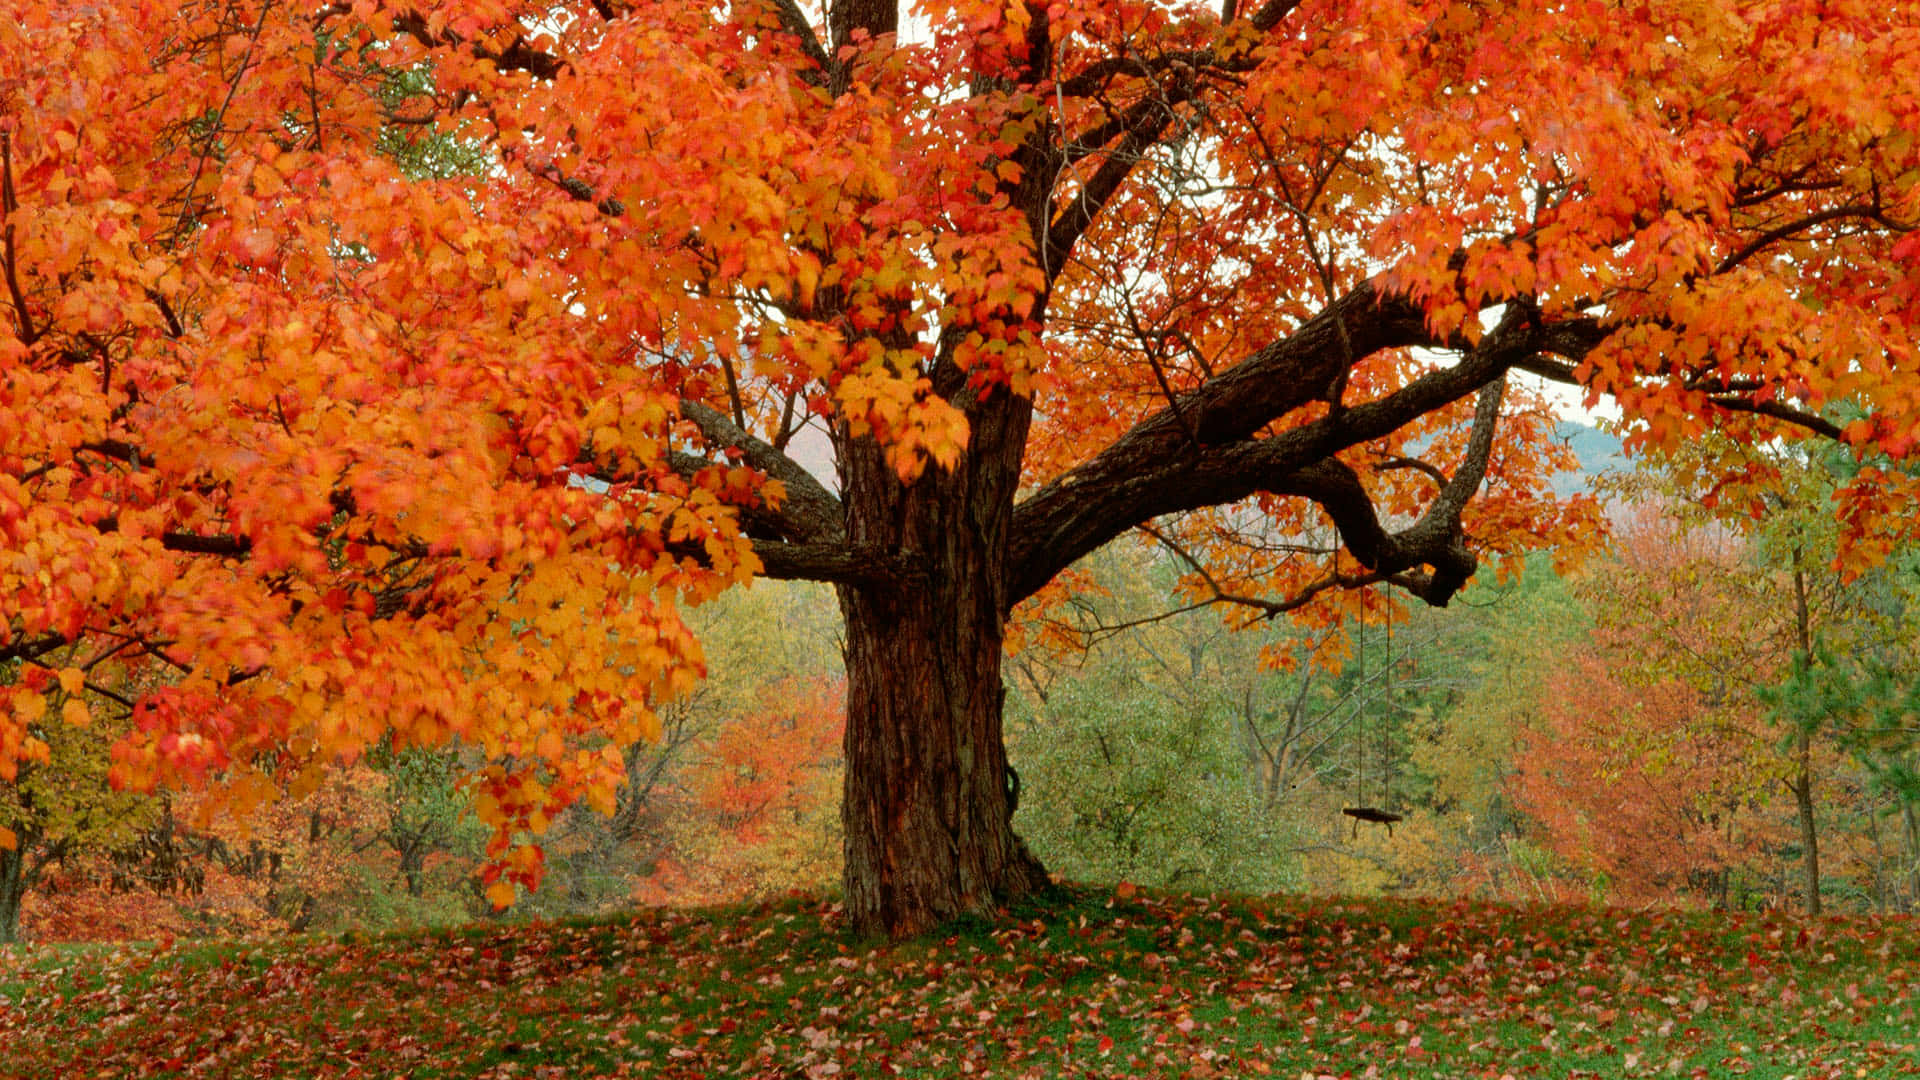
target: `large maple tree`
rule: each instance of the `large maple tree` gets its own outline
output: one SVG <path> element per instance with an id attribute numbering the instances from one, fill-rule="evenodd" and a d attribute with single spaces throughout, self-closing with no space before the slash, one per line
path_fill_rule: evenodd
<path id="1" fill-rule="evenodd" d="M 1144 524 L 1193 568 L 1195 587 L 1258 614 L 1338 611 L 1380 581 L 1444 605 L 1487 554 L 1563 542 L 1595 526 L 1590 504 L 1552 501 L 1543 410 L 1508 374 L 1519 370 L 1612 397 L 1655 446 L 1713 426 L 1746 441 L 1819 435 L 1903 455 L 1912 439 L 1920 172 L 1920 34 L 1907 4 L 1392 0 L 1058 3 L 535 2 L 8 2 L 0 22 L 0 292 L 0 590 L 7 622 L 0 655 L 31 668 L 73 643 L 161 657 L 178 681 L 131 707 L 139 734 L 118 752 L 127 781 L 216 772 L 243 798 L 391 734 L 403 745 L 460 737 L 488 750 L 478 804 L 499 830 L 497 886 L 538 878 L 538 849 L 510 845 L 572 799 L 610 805 L 623 743 L 650 733 L 651 703 L 697 675 L 701 660 L 674 607 L 754 574 L 834 582 L 847 624 L 846 896 L 856 927 L 902 934 L 1039 889 L 1047 876 L 1010 829 L 1000 666 L 1013 611 L 1103 542 Z M 37 754 L 45 697 L 16 678 L 0 730 L 0 762 Z M 1844 501 L 1855 531 L 1876 531 L 1893 478 L 1867 469 Z M 405 166 L 440 147 L 477 155 L 479 169 L 435 173 Z M 831 446 L 834 483 L 801 466 L 810 428 Z M 49 673 L 84 686 L 84 663 Z"/>

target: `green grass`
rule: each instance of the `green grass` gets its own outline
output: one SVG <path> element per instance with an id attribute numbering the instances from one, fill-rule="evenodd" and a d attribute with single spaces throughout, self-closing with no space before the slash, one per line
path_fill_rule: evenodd
<path id="1" fill-rule="evenodd" d="M 955 927 L 944 936 L 892 945 L 848 939 L 830 905 L 800 899 L 752 907 L 360 938 L 181 946 L 16 948 L 0 957 L 0 1077 L 439 1077 L 955 1077 L 1638 1077 L 1889 1077 L 1920 1074 L 1920 929 L 1912 919 L 1805 919 L 1436 902 L 1138 895 L 1075 888 L 1049 906 Z"/>

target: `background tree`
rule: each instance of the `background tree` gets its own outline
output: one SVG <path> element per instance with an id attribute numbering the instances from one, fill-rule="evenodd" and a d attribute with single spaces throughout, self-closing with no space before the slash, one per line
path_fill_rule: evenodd
<path id="1" fill-rule="evenodd" d="M 468 805 L 457 785 L 466 772 L 457 750 L 411 747 L 370 754 L 367 763 L 382 779 L 374 823 L 379 841 L 393 852 L 396 872 L 408 896 L 419 900 L 426 895 L 429 863 L 436 856 L 477 852 L 467 813 Z"/>
<path id="2" fill-rule="evenodd" d="M 553 857 L 553 878 L 522 902 L 535 912 L 557 916 L 599 911 L 638 899 L 650 903 L 718 902 L 822 886 L 839 872 L 838 825 L 829 789 L 840 779 L 840 718 L 845 703 L 836 620 L 827 591 L 808 583 L 758 582 L 752 588 L 730 591 L 687 615 L 705 647 L 710 673 L 696 690 L 661 709 L 661 739 L 626 750 L 629 778 L 610 817 L 576 806 L 560 816 L 545 846 Z"/>
<path id="3" fill-rule="evenodd" d="M 1910 9 L 1857 2 L 1804 10 L 1685 0 L 1637 11 L 1531 3 L 1046 4 L 964 0 L 907 25 L 885 0 L 837 0 L 819 22 L 787 0 L 736 5 L 360 1 L 309 8 L 123 3 L 26 5 L 1 23 L 0 174 L 5 176 L 0 491 L 7 657 L 31 660 L 87 631 L 121 633 L 182 670 L 180 688 L 118 761 L 130 783 L 257 767 L 291 775 L 379 743 L 480 746 L 475 803 L 492 826 L 496 900 L 541 874 L 535 834 L 573 800 L 611 808 L 626 745 L 658 729 L 651 703 L 688 689 L 701 663 L 674 605 L 754 574 L 832 582 L 847 624 L 846 897 L 856 927 L 904 934 L 1042 888 L 1046 874 L 1010 830 L 1002 733 L 1002 648 L 1012 608 L 1104 542 L 1170 514 L 1221 590 L 1266 611 L 1341 610 L 1340 589 L 1383 582 L 1445 605 L 1489 553 L 1510 555 L 1596 527 L 1590 508 L 1557 505 L 1536 462 L 1546 429 L 1510 372 L 1525 371 L 1613 397 L 1659 447 L 1713 428 L 1745 443 L 1818 434 L 1905 455 L 1913 352 L 1916 150 L 1902 107 L 1920 76 Z M 482 148 L 490 167 L 453 179 L 411 177 L 383 148 L 407 126 Z M 1850 531 L 1874 530 L 1910 483 L 1864 472 L 1849 483 Z M 805 429 L 831 442 L 837 485 L 800 466 Z M 1342 541 L 1331 555 L 1271 544 L 1329 522 Z M 1816 411 L 1843 398 L 1867 415 L 1841 428 Z M 31 746 L 9 710 L 0 761 Z M 396 99 L 392 71 L 430 72 Z"/>
<path id="4" fill-rule="evenodd" d="M 712 901 L 762 897 L 793 889 L 822 890 L 838 878 L 841 866 L 837 797 L 842 778 L 841 749 L 846 688 L 839 678 L 771 679 L 741 712 L 720 719 L 692 749 L 678 780 L 682 801 L 668 827 L 672 845 L 665 865 L 656 867 L 657 881 L 646 883 L 655 895 Z"/>
<path id="5" fill-rule="evenodd" d="M 1019 769 L 1007 796 L 1024 834 L 1054 870 L 1070 879 L 1270 892 L 1295 881 L 1294 862 L 1286 847 L 1295 825 L 1269 803 L 1267 776 L 1258 770 L 1244 725 L 1264 718 L 1281 688 L 1258 660 L 1265 633 L 1235 633 L 1202 601 L 1189 601 L 1177 588 L 1177 561 L 1145 544 L 1121 541 L 1103 550 L 1077 570 L 1073 590 L 1050 608 L 1033 610 L 1015 627 L 1023 644 L 1011 661 L 1017 676 L 1009 690 L 1010 756 Z"/>
<path id="6" fill-rule="evenodd" d="M 1118 542 L 1080 564 L 1067 591 L 1014 625 L 1021 647 L 1011 658 L 1010 754 L 1021 778 L 1019 826 L 1048 864 L 1067 877 L 1172 885 L 1171 876 L 1246 892 L 1299 886 L 1326 893 L 1410 892 L 1447 894 L 1462 889 L 1462 863 L 1483 867 L 1513 831 L 1515 815 L 1503 794 L 1519 721 L 1497 710 L 1516 700 L 1514 680 L 1544 669 L 1578 629 L 1577 607 L 1539 602 L 1558 580 L 1542 559 L 1528 585 L 1475 584 L 1462 608 L 1444 615 L 1399 609 L 1384 591 L 1348 595 L 1361 604 L 1339 625 L 1303 627 L 1286 619 L 1239 627 L 1219 615 L 1251 610 L 1219 599 L 1212 584 L 1158 544 Z M 1366 805 L 1404 815 L 1393 830 L 1357 823 L 1342 811 Z"/>
<path id="7" fill-rule="evenodd" d="M 1425 780 L 1425 798 L 1415 813 L 1431 815 L 1443 849 L 1452 855 L 1453 867 L 1434 891 L 1540 899 L 1537 869 L 1548 860 L 1534 849 L 1521 826 L 1525 819 L 1515 803 L 1512 779 L 1521 732 L 1536 718 L 1540 705 L 1549 699 L 1543 685 L 1579 645 L 1592 621 L 1569 583 L 1545 557 L 1537 557 L 1507 582 L 1478 583 L 1465 599 L 1460 686 L 1415 724 L 1415 742 L 1409 753 L 1411 769 Z"/>
<path id="8" fill-rule="evenodd" d="M 1593 621 L 1586 643 L 1572 651 L 1573 662 L 1545 678 L 1514 778 L 1519 803 L 1544 829 L 1536 841 L 1590 868 L 1623 897 L 1641 899 L 1692 892 L 1727 902 L 1731 867 L 1779 836 L 1763 834 L 1771 823 L 1754 811 L 1796 773 L 1798 757 L 1781 750 L 1782 731 L 1767 720 L 1756 694 L 1779 677 L 1790 661 L 1793 608 L 1741 538 L 1709 523 L 1690 522 L 1672 506 L 1641 505 L 1616 533 L 1614 565 L 1585 584 L 1584 597 Z"/>
<path id="9" fill-rule="evenodd" d="M 99 705 L 87 710 L 86 676 L 80 667 L 68 666 L 56 676 L 44 669 L 30 669 L 23 678 L 28 687 L 38 683 L 45 706 L 42 718 L 27 729 L 44 749 L 42 757 L 18 765 L 13 781 L 0 786 L 0 829 L 8 842 L 0 845 L 0 942 L 16 941 L 24 904 L 55 867 L 129 849 L 159 810 L 153 798 L 113 789 L 108 782 L 112 746 L 123 735 L 124 719 L 115 723 L 111 701 L 96 695 Z M 113 668 L 104 663 L 93 667 L 103 683 Z M 11 665 L 13 677 L 20 678 L 19 665 Z"/>
<path id="10" fill-rule="evenodd" d="M 1608 559 L 1591 567 L 1576 587 L 1587 626 L 1515 699 L 1521 719 L 1510 784 L 1531 841 L 1553 851 L 1591 893 L 1621 898 L 1735 905 L 1796 899 L 1813 911 L 1832 888 L 1853 888 L 1886 904 L 1888 845 L 1874 817 L 1899 810 L 1889 784 L 1875 792 L 1866 750 L 1879 743 L 1897 760 L 1907 740 L 1868 717 L 1890 717 L 1911 681 L 1881 663 L 1875 678 L 1864 675 L 1872 660 L 1903 652 L 1896 565 L 1850 580 L 1836 559 L 1840 542 L 1823 505 L 1833 481 L 1822 465 L 1787 456 L 1740 451 L 1706 440 L 1625 482 L 1646 501 L 1625 512 Z M 1766 496 L 1755 515 L 1671 500 L 1701 456 L 1734 451 L 1754 463 L 1767 479 L 1741 481 L 1747 493 Z M 1837 668 L 1828 640 L 1863 660 L 1844 677 Z M 1845 873 L 1822 872 L 1821 851 L 1840 851 Z M 1798 863 L 1797 885 L 1783 871 Z"/>
<path id="11" fill-rule="evenodd" d="M 1074 880 L 1117 881 L 1171 888 L 1272 892 L 1291 886 L 1297 878 L 1285 844 L 1291 825 L 1265 813 L 1254 795 L 1230 718 L 1196 700 L 1182 708 L 1126 674 L 1126 661 L 1112 657 L 1090 670 L 1063 679 L 1031 721 L 1015 710 L 1013 753 L 1021 764 L 1018 824 L 1035 849 L 1059 873 Z"/>
<path id="12" fill-rule="evenodd" d="M 1897 566 L 1880 562 L 1909 525 L 1857 520 L 1847 505 L 1849 479 L 1890 468 L 1887 459 L 1872 453 L 1849 454 L 1829 446 L 1746 446 L 1710 435 L 1664 455 L 1641 474 L 1636 486 L 1677 501 L 1679 509 L 1747 538 L 1747 569 L 1735 577 L 1755 601 L 1747 606 L 1749 646 L 1771 656 L 1758 692 L 1790 744 L 1791 769 L 1782 777 L 1797 808 L 1803 901 L 1813 912 L 1820 910 L 1822 889 L 1817 756 L 1863 745 L 1856 732 L 1870 724 L 1866 701 L 1834 680 L 1830 660 L 1838 652 L 1852 653 L 1890 678 L 1902 666 L 1910 683 L 1912 667 L 1897 662 L 1888 644 L 1903 636 L 1904 589 L 1910 587 Z M 1752 668 L 1736 667 L 1734 674 L 1751 676 Z M 1707 581 L 1697 592 L 1703 596 L 1715 586 Z"/>

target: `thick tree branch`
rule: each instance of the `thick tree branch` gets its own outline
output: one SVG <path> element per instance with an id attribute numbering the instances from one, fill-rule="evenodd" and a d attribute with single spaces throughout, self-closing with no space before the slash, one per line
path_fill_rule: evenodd
<path id="1" fill-rule="evenodd" d="M 1102 91 L 1116 78 L 1124 76 L 1146 78 L 1173 70 L 1205 67 L 1215 64 L 1218 56 L 1210 49 L 1172 51 L 1150 56 L 1127 54 L 1108 57 L 1092 62 L 1058 84 L 1057 91 L 1062 97 L 1079 98 L 1092 96 Z"/>
<path id="2" fill-rule="evenodd" d="M 1505 369 L 1499 377 L 1482 388 L 1478 398 L 1466 455 L 1431 506 L 1427 516 L 1442 515 L 1456 526 L 1463 509 L 1482 484 L 1488 466 L 1505 388 Z"/>
<path id="3" fill-rule="evenodd" d="M 764 565 L 760 577 L 782 580 L 802 580 L 856 584 L 875 584 L 887 582 L 913 589 L 917 581 L 924 582 L 926 572 L 923 566 L 891 549 L 874 545 L 850 545 L 838 542 L 816 543 L 796 543 L 755 539 L 752 548 Z"/>
<path id="4" fill-rule="evenodd" d="M 1275 28 L 1286 16 L 1299 7 L 1301 0 L 1268 0 L 1250 18 L 1251 25 L 1263 33 Z"/>
<path id="5" fill-rule="evenodd" d="M 625 211 L 624 204 L 618 199 L 610 197 L 602 198 L 591 185 L 577 177 L 568 176 L 553 165 L 531 165 L 527 166 L 529 173 L 550 182 L 575 201 L 592 203 L 603 214 L 610 217 L 622 217 Z"/>
<path id="6" fill-rule="evenodd" d="M 854 43 L 858 31 L 870 38 L 897 32 L 899 13 L 898 0 L 832 0 L 828 13 L 829 44 L 836 51 Z"/>
<path id="7" fill-rule="evenodd" d="M 830 541 L 844 537 L 844 513 L 840 500 L 788 455 L 748 432 L 720 411 L 689 399 L 681 404 L 681 414 L 696 425 L 712 445 L 740 450 L 745 463 L 784 484 L 787 498 L 780 507 L 757 512 L 774 515 L 766 520 L 776 523 L 781 538 L 804 541 Z"/>
<path id="8" fill-rule="evenodd" d="M 1329 514 L 1352 554 L 1375 575 L 1413 574 L 1401 584 L 1430 604 L 1443 607 L 1477 568 L 1477 557 L 1466 545 L 1460 522 L 1462 512 L 1485 478 L 1504 389 L 1504 376 L 1486 384 L 1480 391 L 1466 456 L 1417 523 L 1398 533 L 1387 533 L 1362 482 L 1346 465 L 1333 457 L 1301 470 L 1272 489 L 1311 497 Z M 1421 574 L 1416 568 L 1422 564 L 1434 566 L 1431 574 Z"/>
<path id="9" fill-rule="evenodd" d="M 833 542 L 838 536 L 817 536 L 809 523 L 789 511 L 796 509 L 790 501 L 777 507 L 762 499 L 749 503 L 733 503 L 741 532 L 752 540 L 773 542 L 824 543 Z M 726 464 L 701 455 L 669 450 L 668 463 L 676 474 L 690 479 L 702 472 Z M 592 477 L 611 484 L 627 478 L 603 472 L 594 472 Z"/>
<path id="10" fill-rule="evenodd" d="M 828 92 L 837 98 L 852 88 L 852 62 L 856 56 L 850 52 L 840 52 L 857 45 L 859 39 L 869 40 L 900 31 L 900 0 L 828 0 L 828 38 L 826 49 L 833 62 L 828 68 Z"/>
<path id="11" fill-rule="evenodd" d="M 1163 514 L 1234 502 L 1262 490 L 1313 497 L 1333 518 L 1350 550 L 1370 569 L 1392 575 L 1426 561 L 1443 571 L 1414 591 L 1433 601 L 1451 595 L 1454 575 L 1471 570 L 1445 540 L 1441 525 L 1476 489 L 1486 466 L 1472 454 L 1443 488 L 1432 513 L 1398 541 L 1381 527 L 1357 477 L 1332 455 L 1356 444 L 1387 435 L 1412 420 L 1475 392 L 1536 351 L 1579 357 L 1605 336 L 1593 319 L 1539 327 L 1516 310 L 1455 365 L 1427 373 L 1385 398 L 1352 406 L 1271 437 L 1255 438 L 1258 429 L 1310 401 L 1353 356 L 1362 357 L 1385 348 L 1432 343 L 1415 306 L 1362 285 L 1287 338 L 1268 347 L 1181 398 L 1199 443 L 1189 443 L 1171 407 L 1146 418 L 1101 453 L 1030 496 L 1016 509 L 1011 564 L 1014 568 L 1013 602 L 1031 594 L 1068 565 L 1129 528 Z M 1349 355 L 1335 331 L 1343 325 L 1354 347 Z"/>
<path id="12" fill-rule="evenodd" d="M 538 79 L 553 80 L 568 66 L 560 57 L 531 46 L 523 35 L 516 35 L 511 43 L 501 49 L 491 49 L 482 41 L 468 42 L 457 33 L 448 30 L 435 35 L 426 18 L 415 11 L 393 17 L 394 28 L 413 37 L 427 48 L 466 45 L 470 53 L 477 58 L 491 63 L 498 71 L 523 71 Z"/>
<path id="13" fill-rule="evenodd" d="M 14 215 L 18 208 L 11 156 L 11 132 L 0 131 L 0 218 L 5 220 L 4 230 L 0 234 L 0 275 L 4 277 L 16 316 L 18 339 L 27 346 L 33 345 L 39 336 L 33 322 L 28 304 L 18 279 Z"/>
<path id="14" fill-rule="evenodd" d="M 208 535 L 175 530 L 162 533 L 160 537 L 163 549 L 186 554 L 205 554 L 226 557 L 243 557 L 251 553 L 251 541 L 248 537 L 219 534 Z"/>

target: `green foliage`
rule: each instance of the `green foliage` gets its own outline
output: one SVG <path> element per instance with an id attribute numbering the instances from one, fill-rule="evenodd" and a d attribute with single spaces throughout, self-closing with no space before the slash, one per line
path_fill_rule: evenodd
<path id="1" fill-rule="evenodd" d="M 1109 671 L 1080 676 L 1058 684 L 1043 705 L 1034 706 L 1029 729 L 1013 751 L 1023 781 L 1016 824 L 1041 859 L 1068 879 L 1265 892 L 1292 886 L 1286 835 L 1262 810 L 1249 783 L 1243 754 L 1233 737 L 1232 719 L 1204 706 L 1182 709 L 1160 694 Z"/>
<path id="2" fill-rule="evenodd" d="M 1758 697 L 1781 727 L 1790 732 L 1829 733 L 1866 769 L 1876 789 L 1893 795 L 1905 803 L 1920 802 L 1920 777 L 1915 768 L 1916 749 L 1920 747 L 1920 730 L 1913 722 L 1920 714 L 1920 680 L 1909 664 L 1892 662 L 1876 648 L 1846 654 L 1821 645 L 1807 658 L 1796 657 L 1791 671 L 1775 686 L 1761 689 Z"/>
<path id="3" fill-rule="evenodd" d="M 397 858 L 397 878 L 412 897 L 423 897 L 428 889 L 429 865 L 436 855 L 452 856 L 457 864 L 456 874 L 465 875 L 484 850 L 488 830 L 471 817 L 469 800 L 458 784 L 467 771 L 458 748 L 441 749 L 410 747 L 395 750 L 389 745 L 371 757 L 370 764 L 384 775 L 387 781 L 380 801 L 386 817 L 379 833 Z"/>
<path id="4" fill-rule="evenodd" d="M 395 121 L 380 130 L 377 151 L 398 163 L 409 176 L 420 179 L 445 179 L 462 176 L 479 177 L 500 166 L 494 151 L 482 139 L 461 137 L 442 131 L 433 97 L 435 90 L 431 68 L 422 64 L 401 70 L 380 65 L 377 53 L 368 50 L 360 59 L 366 71 L 380 82 L 379 98 Z"/>
<path id="5" fill-rule="evenodd" d="M 151 797 L 112 789 L 107 777 L 112 745 L 120 733 L 101 721 L 80 728 L 57 719 L 61 700 L 56 696 L 50 709 L 55 718 L 33 729 L 50 748 L 48 763 L 24 765 L 14 783 L 0 783 L 0 825 L 73 855 L 89 852 L 111 852 L 130 843 L 156 818 L 158 802 Z"/>
<path id="6" fill-rule="evenodd" d="M 695 704 L 722 716 L 749 708 L 761 688 L 786 680 L 841 674 L 841 631 L 838 604 L 830 587 L 816 583 L 755 580 L 748 588 L 729 591 L 689 613 L 688 620 L 707 650 L 709 677 L 695 693 Z"/>
<path id="7" fill-rule="evenodd" d="M 1477 582 L 1463 594 L 1457 611 L 1423 616 L 1455 623 L 1451 653 L 1461 669 L 1454 690 L 1432 708 L 1415 727 L 1409 765 L 1419 777 L 1423 808 L 1434 817 L 1447 847 L 1484 863 L 1511 862 L 1516 819 L 1506 788 L 1519 732 L 1537 707 L 1544 678 L 1565 648 L 1590 628 L 1591 620 L 1565 579 L 1554 573 L 1547 556 L 1529 558 L 1524 572 L 1507 582 Z M 1538 868 L 1513 862 L 1513 869 L 1526 878 Z"/>
<path id="8" fill-rule="evenodd" d="M 435 884 L 415 894 L 383 869 L 359 863 L 346 869 L 347 885 L 336 902 L 340 905 L 327 911 L 317 928 L 350 930 L 408 928 L 425 929 L 444 927 L 469 922 L 487 913 L 487 906 L 471 883 L 471 862 L 460 867 L 458 880 Z"/>

